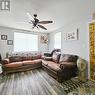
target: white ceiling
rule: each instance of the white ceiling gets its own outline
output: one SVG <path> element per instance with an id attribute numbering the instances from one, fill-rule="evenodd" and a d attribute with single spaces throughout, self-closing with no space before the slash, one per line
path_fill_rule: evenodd
<path id="1" fill-rule="evenodd" d="M 57 9 L 57 4 L 61 4 L 59 3 L 62 2 L 62 4 L 64 0 L 60 0 L 60 2 L 57 1 L 59 0 L 12 0 L 10 1 L 11 5 L 10 7 L 11 7 L 10 11 L 0 11 L 0 26 L 4 26 L 9 27 L 20 29 L 28 30 L 32 31 L 45 32 L 47 31 L 48 32 L 52 31 L 60 27 L 61 27 L 60 24 L 59 20 L 55 18 L 59 18 L 60 13 L 58 16 L 57 11 L 59 11 L 55 9 Z M 36 13 L 38 15 L 38 19 L 43 20 L 51 20 L 54 22 L 51 24 L 44 25 L 47 29 L 48 30 L 39 29 L 41 28 L 37 29 L 32 29 L 32 25 L 28 23 L 29 21 L 29 19 L 26 13 L 28 12 L 32 15 Z M 59 9 L 59 5 L 58 6 Z M 62 7 L 61 5 L 60 7 Z"/>
<path id="2" fill-rule="evenodd" d="M 9 7 L 11 7 L 10 11 L 0 11 L 0 26 L 12 27 L 13 28 L 27 30 L 32 31 L 43 32 L 47 33 L 55 30 L 60 28 L 64 26 L 65 23 L 65 26 L 68 22 L 71 23 L 71 22 L 80 18 L 85 18 L 89 17 L 87 16 L 91 14 L 92 10 L 95 10 L 95 0 L 10 0 L 11 6 Z M 38 15 L 38 19 L 43 20 L 52 20 L 53 22 L 52 24 L 44 25 L 48 30 L 36 29 L 33 30 L 32 27 L 32 25 L 28 23 L 29 21 L 29 19 L 26 13 L 28 12 L 32 15 L 36 13 Z"/>

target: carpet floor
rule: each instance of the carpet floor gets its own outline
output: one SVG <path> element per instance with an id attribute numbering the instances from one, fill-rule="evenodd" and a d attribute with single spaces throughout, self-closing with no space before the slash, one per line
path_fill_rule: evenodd
<path id="1" fill-rule="evenodd" d="M 70 80 L 66 81 L 65 81 L 62 83 L 57 82 L 56 80 L 47 74 L 44 70 L 40 69 L 36 69 L 34 70 L 29 71 L 25 72 L 22 72 L 11 74 L 4 76 L 0 76 L 0 95 L 95 95 L 95 82 L 94 82 L 90 80 L 83 82 L 78 79 L 79 78 L 74 78 Z"/>

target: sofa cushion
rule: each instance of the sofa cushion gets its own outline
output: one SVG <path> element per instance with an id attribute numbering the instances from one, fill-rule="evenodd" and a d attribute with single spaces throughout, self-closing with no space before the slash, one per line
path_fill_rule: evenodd
<path id="1" fill-rule="evenodd" d="M 54 70 L 56 71 L 60 70 L 60 69 L 59 65 L 61 64 L 56 64 L 55 62 L 49 61 L 48 63 L 48 67 L 49 67 Z"/>
<path id="2" fill-rule="evenodd" d="M 18 59 L 17 60 L 19 59 L 20 60 L 19 58 L 21 58 L 21 62 L 22 61 L 30 60 L 41 59 L 42 54 L 39 52 L 35 52 L 29 51 L 31 52 L 15 52 L 9 53 L 7 54 L 7 58 L 10 58 L 11 60 L 11 62 L 18 62 L 13 60 Z M 14 58 L 15 58 L 16 59 L 14 59 Z"/>
<path id="3" fill-rule="evenodd" d="M 42 55 L 40 54 L 37 54 L 33 55 L 32 59 L 33 57 L 33 60 L 40 59 L 41 59 Z"/>
<path id="4" fill-rule="evenodd" d="M 52 61 L 58 63 L 59 63 L 60 53 L 61 52 L 54 52 L 52 56 Z"/>
<path id="5" fill-rule="evenodd" d="M 63 62 L 76 62 L 78 58 L 78 56 L 74 55 L 65 54 L 61 54 L 60 57 L 59 63 L 60 61 L 60 63 Z"/>
<path id="6" fill-rule="evenodd" d="M 43 59 L 42 64 L 47 66 L 49 68 L 56 71 L 60 70 L 60 64 L 56 64 L 55 62 L 51 61 L 44 61 Z"/>
<path id="7" fill-rule="evenodd" d="M 41 64 L 42 62 L 42 60 L 40 59 L 36 59 L 38 60 L 32 60 L 22 61 L 23 65 L 30 65 L 35 64 L 33 65 L 37 64 Z"/>
<path id="8" fill-rule="evenodd" d="M 22 57 L 23 62 L 24 61 L 28 60 L 32 60 L 41 59 L 41 54 L 37 54 L 31 55 L 33 54 L 28 54 L 23 56 Z"/>
<path id="9" fill-rule="evenodd" d="M 25 56 L 27 57 L 23 56 L 22 59 L 22 61 L 32 60 L 34 58 L 31 56 Z"/>
<path id="10" fill-rule="evenodd" d="M 37 60 L 33 60 L 35 64 L 37 64 L 42 63 L 42 59 L 35 59 Z"/>
<path id="11" fill-rule="evenodd" d="M 27 61 L 22 61 L 23 65 L 29 65 L 34 64 L 34 61 L 30 60 L 25 60 Z"/>
<path id="12" fill-rule="evenodd" d="M 48 61 L 44 60 L 42 60 L 42 65 L 46 65 L 47 66 L 48 65 Z"/>
<path id="13" fill-rule="evenodd" d="M 5 64 L 4 67 L 7 68 L 19 67 L 23 65 L 22 62 L 13 62 L 9 64 Z"/>
<path id="14" fill-rule="evenodd" d="M 22 61 L 22 57 L 18 56 L 11 56 L 13 57 L 9 57 L 9 61 L 10 63 L 13 62 L 17 62 Z"/>

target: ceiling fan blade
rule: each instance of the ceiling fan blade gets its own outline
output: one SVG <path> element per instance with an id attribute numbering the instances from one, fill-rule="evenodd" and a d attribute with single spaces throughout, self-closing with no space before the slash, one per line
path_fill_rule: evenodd
<path id="1" fill-rule="evenodd" d="M 47 28 L 43 27 L 45 26 L 39 25 L 38 24 L 39 27 L 45 30 L 47 30 Z"/>
<path id="2" fill-rule="evenodd" d="M 42 24 L 46 24 L 53 23 L 53 21 L 39 21 L 38 23 Z"/>
<path id="3" fill-rule="evenodd" d="M 27 13 L 27 17 L 28 16 L 30 20 L 33 20 L 33 18 L 30 13 Z"/>

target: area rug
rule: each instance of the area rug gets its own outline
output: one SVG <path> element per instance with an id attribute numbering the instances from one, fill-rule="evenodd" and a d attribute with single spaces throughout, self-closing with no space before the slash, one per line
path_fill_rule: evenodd
<path id="1" fill-rule="evenodd" d="M 95 95 L 95 82 L 91 80 L 88 80 L 82 81 L 77 78 L 71 78 L 73 79 L 63 82 L 62 85 L 63 86 L 65 93 L 66 91 L 67 95 Z"/>

